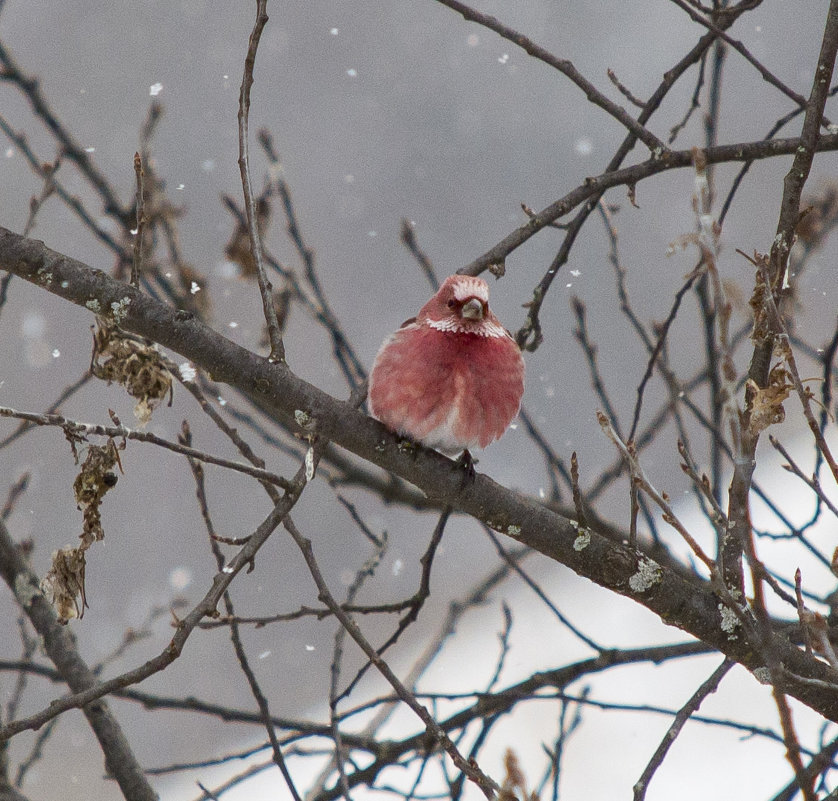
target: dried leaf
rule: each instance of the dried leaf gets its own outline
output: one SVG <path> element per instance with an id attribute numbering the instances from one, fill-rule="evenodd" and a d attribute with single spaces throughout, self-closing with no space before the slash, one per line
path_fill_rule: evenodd
<path id="1" fill-rule="evenodd" d="M 528 793 L 526 787 L 526 779 L 520 767 L 517 756 L 512 749 L 507 749 L 504 756 L 505 778 L 497 797 L 497 801 L 538 801 L 538 797 L 535 791 Z"/>
<path id="2" fill-rule="evenodd" d="M 62 624 L 73 618 L 82 618 L 87 604 L 85 589 L 85 555 L 83 547 L 74 548 L 67 546 L 53 553 L 52 566 L 41 582 L 41 590 L 55 609 L 59 619 Z"/>
<path id="3" fill-rule="evenodd" d="M 755 251 L 751 260 L 758 268 L 756 272 L 754 290 L 750 299 L 749 304 L 753 317 L 753 330 L 750 338 L 756 343 L 763 342 L 772 337 L 769 323 L 768 300 L 771 289 L 766 283 L 764 277 L 768 268 L 769 257 Z"/>
<path id="4" fill-rule="evenodd" d="M 225 248 L 225 254 L 229 260 L 239 265 L 241 277 L 253 279 L 257 276 L 256 263 L 251 250 L 250 238 L 244 215 L 240 215 L 238 219 L 234 230 Z M 263 196 L 256 199 L 256 218 L 257 228 L 260 238 L 264 238 L 269 226 L 271 218 L 271 203 L 267 196 Z"/>
<path id="5" fill-rule="evenodd" d="M 134 410 L 135 416 L 141 426 L 147 425 L 153 411 L 165 397 L 172 395 L 172 378 L 165 366 L 161 356 L 154 346 L 145 344 L 127 336 L 116 327 L 100 318 L 94 336 L 94 346 L 91 364 L 92 375 L 108 382 L 117 382 L 124 386 L 129 394 L 137 400 Z"/>
<path id="6" fill-rule="evenodd" d="M 750 378 L 746 383 L 746 417 L 751 435 L 756 436 L 769 426 L 782 422 L 786 416 L 783 404 L 794 387 L 788 372 L 781 364 L 777 364 L 770 370 L 768 386 L 762 389 Z"/>
<path id="7" fill-rule="evenodd" d="M 804 244 L 809 251 L 815 250 L 823 245 L 827 235 L 838 223 L 838 184 L 830 183 L 823 188 L 819 194 L 808 198 L 801 204 L 804 208 L 797 223 L 796 232 L 798 240 Z"/>
<path id="8" fill-rule="evenodd" d="M 109 439 L 105 446 L 90 445 L 84 462 L 74 482 L 73 488 L 78 508 L 82 510 L 84 519 L 81 548 L 86 550 L 92 542 L 104 539 L 104 534 L 101 523 L 100 504 L 105 494 L 116 485 L 118 478 L 113 468 L 120 466 L 119 449 L 113 439 Z"/>

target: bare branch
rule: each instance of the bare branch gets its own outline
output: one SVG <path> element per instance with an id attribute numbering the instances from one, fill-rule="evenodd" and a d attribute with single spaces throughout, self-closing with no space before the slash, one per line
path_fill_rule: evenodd
<path id="1" fill-rule="evenodd" d="M 299 411 L 316 424 L 318 433 L 420 487 L 425 493 L 470 514 L 495 529 L 573 568 L 576 572 L 637 601 L 752 669 L 760 666 L 759 652 L 748 645 L 746 636 L 731 641 L 718 624 L 717 596 L 711 586 L 691 581 L 614 542 L 606 532 L 599 534 L 589 516 L 590 536 L 578 543 L 578 524 L 478 474 L 471 486 L 464 487 L 450 460 L 437 453 L 421 448 L 409 455 L 398 450 L 396 437 L 377 423 L 297 378 L 284 365 L 270 364 L 190 318 L 125 285 L 36 243 L 0 228 L 0 267 L 83 307 L 94 296 L 105 309 L 115 302 L 125 313 L 121 326 L 176 350 L 196 364 L 212 370 L 214 377 L 261 398 L 278 419 L 292 420 Z M 806 659 L 797 649 L 776 638 L 771 645 L 789 668 L 790 675 L 808 679 L 788 678 L 788 692 L 826 716 L 838 718 L 838 683 L 834 697 L 820 688 L 838 678 L 826 665 Z M 257 537 L 233 561 L 237 569 L 246 564 Z M 104 683 L 93 696 L 114 688 Z M 90 701 L 86 696 L 78 696 L 71 705 Z M 654 583 L 655 593 L 645 592 L 649 580 Z M 213 589 L 206 603 L 217 596 Z M 203 606 L 194 615 L 201 618 Z"/>
<path id="2" fill-rule="evenodd" d="M 145 213 L 144 172 L 140 152 L 135 152 L 133 161 L 136 180 L 136 213 L 137 221 L 134 241 L 131 280 L 132 286 L 139 288 L 139 277 L 142 269 L 143 237 L 147 221 Z"/>
<path id="3" fill-rule="evenodd" d="M 658 156 L 663 155 L 667 149 L 663 143 L 639 122 L 632 117 L 621 107 L 611 101 L 580 73 L 569 60 L 558 58 L 545 49 L 534 43 L 531 39 L 503 24 L 493 17 L 483 13 L 457 0 L 436 0 L 462 15 L 466 20 L 478 23 L 517 45 L 531 56 L 549 65 L 567 77 L 583 91 L 587 99 L 604 110 L 617 120 L 634 136 L 641 141 Z"/>
<path id="4" fill-rule="evenodd" d="M 720 682 L 729 671 L 734 663 L 726 659 L 698 689 L 684 706 L 679 711 L 655 753 L 643 772 L 640 778 L 634 786 L 634 801 L 641 801 L 645 799 L 648 786 L 655 772 L 660 766 L 686 723 L 694 712 L 698 709 L 705 698 L 716 691 Z"/>
<path id="5" fill-rule="evenodd" d="M 273 299 L 273 289 L 264 269 L 261 238 L 259 234 L 256 217 L 256 210 L 252 187 L 249 162 L 248 121 L 250 106 L 250 91 L 254 80 L 253 75 L 258 46 L 264 27 L 268 20 L 266 8 L 268 0 L 257 0 L 257 15 L 249 41 L 239 99 L 239 157 L 238 161 L 241 175 L 251 252 L 256 266 L 257 276 L 270 343 L 269 361 L 284 363 L 285 354 Z"/>
<path id="6" fill-rule="evenodd" d="M 83 711 L 101 746 L 107 769 L 116 779 L 125 798 L 131 801 L 157 801 L 158 797 L 148 782 L 122 730 L 102 697 L 103 693 L 91 693 L 91 689 L 99 686 L 95 676 L 80 657 L 71 634 L 58 620 L 52 608 L 38 588 L 38 579 L 28 567 L 18 547 L 12 540 L 4 523 L 0 522 L 0 573 L 42 640 L 45 650 L 74 695 L 87 694 L 91 696 L 88 703 L 78 705 Z M 32 728 L 38 728 L 59 713 L 51 706 Z M 19 729 L 12 723 L 0 728 L 0 741 L 5 740 Z"/>

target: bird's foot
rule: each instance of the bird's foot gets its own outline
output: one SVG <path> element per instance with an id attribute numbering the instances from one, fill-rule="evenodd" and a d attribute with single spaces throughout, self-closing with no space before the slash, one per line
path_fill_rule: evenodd
<path id="1" fill-rule="evenodd" d="M 463 487 L 468 482 L 473 482 L 475 478 L 476 474 L 475 466 L 478 460 L 473 458 L 468 449 L 465 449 L 455 461 L 456 469 L 463 469 Z"/>
<path id="2" fill-rule="evenodd" d="M 415 458 L 418 451 L 418 444 L 414 441 L 408 438 L 404 438 L 398 440 L 397 447 L 398 452 Z"/>

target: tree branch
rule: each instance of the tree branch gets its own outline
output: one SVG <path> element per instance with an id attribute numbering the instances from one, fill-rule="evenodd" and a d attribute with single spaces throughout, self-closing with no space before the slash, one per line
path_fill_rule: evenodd
<path id="1" fill-rule="evenodd" d="M 47 654 L 70 689 L 75 693 L 86 691 L 98 684 L 96 677 L 78 653 L 73 635 L 67 627 L 60 624 L 54 611 L 38 588 L 38 579 L 28 567 L 18 547 L 12 540 L 4 523 L 0 520 L 0 573 L 41 638 Z M 106 701 L 100 698 L 83 707 L 83 711 L 100 744 L 105 759 L 107 772 L 115 778 L 125 798 L 131 801 L 157 801 L 158 796 L 147 780 L 119 724 L 111 712 Z"/>
<path id="2" fill-rule="evenodd" d="M 541 230 L 567 214 L 590 198 L 600 195 L 605 190 L 621 185 L 632 186 L 644 179 L 672 169 L 693 167 L 693 150 L 668 151 L 660 158 L 652 158 L 627 168 L 608 171 L 587 179 L 571 191 L 528 219 L 527 223 L 511 232 L 488 251 L 464 267 L 460 272 L 477 275 L 493 264 L 502 263 L 508 255 Z M 801 137 L 786 138 L 723 145 L 703 150 L 708 164 L 752 161 L 793 154 L 802 143 Z M 838 133 L 820 136 L 814 148 L 815 152 L 838 151 Z"/>
<path id="3" fill-rule="evenodd" d="M 398 447 L 398 438 L 381 424 L 295 376 L 284 364 L 272 363 L 231 342 L 188 314 L 174 310 L 101 272 L 0 227 L 0 269 L 8 270 L 30 282 L 80 306 L 117 310 L 121 327 L 175 350 L 220 380 L 248 395 L 258 396 L 274 417 L 294 426 L 293 420 L 308 420 L 321 436 L 412 483 L 430 497 L 445 502 L 599 584 L 644 605 L 669 624 L 684 630 L 752 670 L 763 667 L 762 649 L 769 646 L 786 668 L 782 689 L 832 721 L 838 721 L 838 673 L 773 633 L 769 643 L 751 643 L 741 628 L 734 639 L 722 624 L 726 611 L 710 584 L 697 579 L 689 580 L 632 549 L 613 542 L 594 528 L 580 529 L 576 521 L 559 515 L 535 500 L 518 494 L 481 475 L 465 485 L 450 459 L 420 446 L 408 454 Z M 223 589 L 214 587 L 210 594 L 216 601 Z M 236 564 L 247 558 L 241 551 Z"/>

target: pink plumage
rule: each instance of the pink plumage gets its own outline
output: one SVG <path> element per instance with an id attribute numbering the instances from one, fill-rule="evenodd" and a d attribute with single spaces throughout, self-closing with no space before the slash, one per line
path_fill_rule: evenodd
<path id="1" fill-rule="evenodd" d="M 392 430 L 428 446 L 452 453 L 477 447 L 484 448 L 503 434 L 518 412 L 524 388 L 524 364 L 519 347 L 488 308 L 488 285 L 481 278 L 454 275 L 449 277 L 413 319 L 409 320 L 383 343 L 375 359 L 369 381 L 369 403 L 373 415 Z"/>

